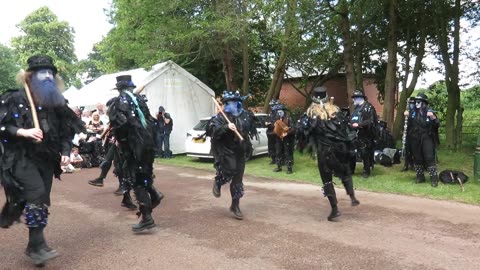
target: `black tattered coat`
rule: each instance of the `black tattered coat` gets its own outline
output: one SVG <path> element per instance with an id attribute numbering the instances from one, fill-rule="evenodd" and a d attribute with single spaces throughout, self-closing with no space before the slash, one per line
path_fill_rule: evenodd
<path id="1" fill-rule="evenodd" d="M 66 104 L 60 107 L 48 108 L 36 107 L 40 127 L 43 133 L 43 140 L 36 144 L 30 139 L 16 136 L 18 129 L 30 129 L 34 127 L 33 122 L 32 112 L 24 89 L 8 90 L 0 96 L 0 137 L 1 143 L 0 172 L 0 179 L 7 196 L 7 203 L 2 212 L 2 223 L 6 220 L 7 224 L 2 224 L 7 226 L 19 217 L 23 208 L 21 203 L 24 192 L 34 192 L 23 190 L 23 186 L 19 182 L 14 172 L 27 166 L 27 162 L 37 168 L 42 168 L 52 172 L 57 179 L 62 172 L 60 166 L 61 156 L 70 156 L 73 138 L 76 133 L 85 132 L 84 124 Z M 45 203 L 49 205 L 49 188 L 47 187 L 46 199 Z M 32 179 L 29 181 L 43 181 L 40 179 Z M 32 168 L 29 164 L 28 168 Z"/>
<path id="2" fill-rule="evenodd" d="M 125 92 L 120 92 L 119 96 L 111 99 L 107 104 L 108 110 L 109 122 L 115 137 L 119 144 L 121 153 L 126 162 L 128 167 L 125 173 L 132 177 L 139 173 L 145 174 L 150 180 L 153 172 L 154 148 L 154 134 L 155 120 L 151 115 L 144 98 L 139 95 L 131 93 L 135 98 L 138 105 L 138 109 L 142 112 L 145 120 L 145 126 L 142 124 L 140 116 L 133 99 Z"/>
<path id="3" fill-rule="evenodd" d="M 212 118 L 210 121 L 207 134 L 211 137 L 211 151 L 218 165 L 216 169 L 221 168 L 223 175 L 228 178 L 239 173 L 242 168 L 244 168 L 245 156 L 252 152 L 252 146 L 250 138 L 254 136 L 258 136 L 255 124 L 255 117 L 252 112 L 244 110 L 237 116 L 228 115 L 230 121 L 236 125 L 238 131 L 244 139 L 242 142 L 228 127 L 228 123 L 223 116 L 224 115 L 219 114 Z"/>

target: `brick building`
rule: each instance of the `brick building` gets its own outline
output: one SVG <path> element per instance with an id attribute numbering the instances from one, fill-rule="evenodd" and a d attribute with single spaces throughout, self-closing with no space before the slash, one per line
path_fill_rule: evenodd
<path id="1" fill-rule="evenodd" d="M 345 74 L 338 74 L 323 84 L 323 86 L 327 88 L 328 95 L 335 98 L 335 103 L 341 107 L 348 107 L 352 102 L 350 97 L 347 97 L 347 86 Z M 299 85 L 301 78 L 296 79 L 294 78 L 289 81 L 285 80 L 282 85 L 279 98 L 281 102 L 288 106 L 290 109 L 301 107 L 299 108 L 304 108 L 307 106 L 305 97 L 296 90 L 291 84 L 292 83 Z M 368 101 L 375 107 L 377 113 L 381 119 L 383 109 L 383 105 L 377 100 L 378 90 L 373 77 L 369 76 L 364 76 L 364 80 L 363 87 L 365 95 L 368 97 Z M 315 77 L 310 80 L 313 82 Z M 307 89 L 311 89 L 310 85 Z"/>

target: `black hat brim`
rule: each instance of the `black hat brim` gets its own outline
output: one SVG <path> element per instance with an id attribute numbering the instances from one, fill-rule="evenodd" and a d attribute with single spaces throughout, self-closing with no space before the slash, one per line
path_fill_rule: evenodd
<path id="1" fill-rule="evenodd" d="M 132 88 L 136 88 L 136 85 L 132 84 L 130 85 L 123 83 L 117 83 L 115 88 L 112 88 L 116 90 L 121 90 L 130 88 L 134 89 Z"/>
<path id="2" fill-rule="evenodd" d="M 52 70 L 54 74 L 56 74 L 58 73 L 58 69 L 54 66 L 48 65 L 34 65 L 36 66 L 31 66 L 27 68 L 28 73 L 29 72 L 34 72 L 43 69 L 50 69 Z"/>
<path id="3" fill-rule="evenodd" d="M 233 98 L 228 98 L 222 99 L 222 102 L 225 103 L 231 101 L 238 101 L 242 102 L 243 100 L 241 98 L 235 97 Z"/>
<path id="4" fill-rule="evenodd" d="M 428 104 L 428 100 L 427 100 L 423 98 L 415 98 L 414 101 L 421 101 L 427 104 Z"/>

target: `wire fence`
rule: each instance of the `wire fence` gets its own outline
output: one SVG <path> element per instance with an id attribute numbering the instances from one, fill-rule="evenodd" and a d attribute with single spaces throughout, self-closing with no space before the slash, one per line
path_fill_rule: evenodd
<path id="1" fill-rule="evenodd" d="M 462 132 L 460 136 L 461 137 L 456 139 L 461 142 L 462 147 L 475 147 L 479 138 L 480 134 L 480 125 L 465 125 L 463 126 L 462 127 Z M 445 127 L 441 126 L 439 130 L 439 134 L 441 141 L 445 140 L 446 136 L 445 131 Z"/>

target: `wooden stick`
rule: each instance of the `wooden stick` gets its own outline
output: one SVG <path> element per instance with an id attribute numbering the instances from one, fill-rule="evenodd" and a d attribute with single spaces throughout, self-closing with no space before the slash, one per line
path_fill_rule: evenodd
<path id="1" fill-rule="evenodd" d="M 40 129 L 40 126 L 37 113 L 36 111 L 36 107 L 32 97 L 31 92 L 25 78 L 24 83 L 24 87 L 31 110 L 34 127 Z"/>
<path id="2" fill-rule="evenodd" d="M 40 126 L 37 113 L 35 104 L 32 97 L 30 89 L 28 85 L 26 76 L 25 75 L 25 71 L 22 70 L 24 81 L 23 79 L 23 84 L 28 101 L 31 109 L 32 117 L 34 128 L 36 128 L 40 129 Z M 42 141 L 40 140 L 34 139 L 33 142 L 35 143 L 39 143 Z"/>
<path id="3" fill-rule="evenodd" d="M 139 94 L 144 90 L 145 86 L 146 85 L 143 85 L 133 90 L 133 93 L 138 94 Z"/>
<path id="4" fill-rule="evenodd" d="M 217 108 L 223 116 L 228 123 L 228 124 L 232 124 L 231 123 L 230 121 L 221 108 L 216 99 L 212 97 L 213 100 Z M 238 131 L 239 130 L 233 130 L 235 134 L 240 140 L 241 141 L 245 140 L 244 139 Z"/>
<path id="5" fill-rule="evenodd" d="M 462 182 L 459 177 L 454 178 L 456 177 L 454 177 L 452 172 L 450 172 L 450 177 L 451 175 L 453 181 L 454 180 L 456 179 L 459 183 L 461 186 L 462 192 L 464 192 L 464 187 Z"/>

